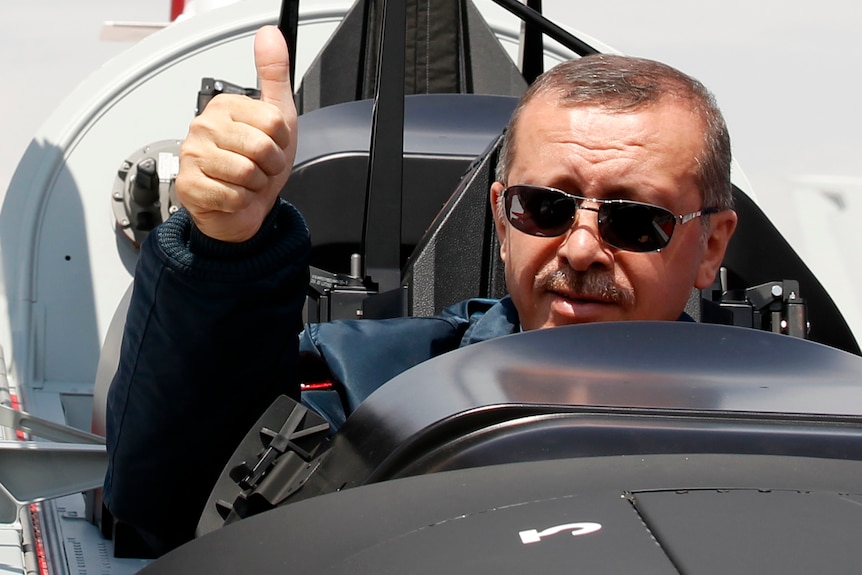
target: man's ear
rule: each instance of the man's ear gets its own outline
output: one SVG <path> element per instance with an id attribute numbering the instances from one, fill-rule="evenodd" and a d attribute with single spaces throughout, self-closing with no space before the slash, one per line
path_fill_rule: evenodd
<path id="1" fill-rule="evenodd" d="M 489 199 L 497 236 L 500 246 L 500 256 L 502 261 L 506 264 L 507 252 L 506 236 L 508 231 L 508 226 L 501 209 L 502 194 L 505 188 L 503 183 L 495 181 L 491 186 Z"/>
<path id="2" fill-rule="evenodd" d="M 718 270 L 723 260 L 728 244 L 737 224 L 737 213 L 732 210 L 725 210 L 709 216 L 710 220 L 709 234 L 702 259 L 698 271 L 695 287 L 699 289 L 704 289 L 710 286 L 714 281 Z"/>

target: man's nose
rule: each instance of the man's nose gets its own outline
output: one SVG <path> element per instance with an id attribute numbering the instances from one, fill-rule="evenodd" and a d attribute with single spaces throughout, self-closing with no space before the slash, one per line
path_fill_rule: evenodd
<path id="1" fill-rule="evenodd" d="M 558 256 L 566 260 L 569 266 L 576 271 L 585 271 L 592 267 L 596 266 L 609 269 L 612 265 L 613 257 L 610 246 L 603 242 L 598 227 L 598 214 L 594 207 L 580 206 L 575 215 L 575 219 L 572 226 L 565 235 L 557 251 Z"/>

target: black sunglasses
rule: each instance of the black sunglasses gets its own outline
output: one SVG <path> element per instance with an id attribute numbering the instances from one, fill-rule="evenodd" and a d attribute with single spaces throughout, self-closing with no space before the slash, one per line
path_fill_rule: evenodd
<path id="1" fill-rule="evenodd" d="M 553 188 L 530 185 L 513 185 L 503 190 L 506 217 L 515 228 L 526 234 L 542 237 L 555 237 L 565 234 L 572 226 L 577 210 L 586 210 L 598 213 L 598 228 L 602 240 L 613 247 L 623 250 L 637 252 L 659 251 L 668 245 L 677 222 L 681 225 L 698 217 L 719 212 L 718 208 L 706 208 L 684 215 L 675 215 L 665 208 L 645 203 L 621 199 L 594 199 L 573 195 Z M 585 206 L 584 202 L 599 204 L 598 208 Z"/>

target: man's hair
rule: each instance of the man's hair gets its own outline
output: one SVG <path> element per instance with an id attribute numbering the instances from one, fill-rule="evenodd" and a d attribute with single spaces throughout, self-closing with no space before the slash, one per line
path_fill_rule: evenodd
<path id="1" fill-rule="evenodd" d="M 703 149 L 697 158 L 703 206 L 724 209 L 731 209 L 733 204 L 730 176 L 731 155 L 730 138 L 724 119 L 712 93 L 699 81 L 667 65 L 651 60 L 617 55 L 599 54 L 572 60 L 559 64 L 539 77 L 521 99 L 509 122 L 496 169 L 496 180 L 508 184 L 509 170 L 516 152 L 515 145 L 519 118 L 524 108 L 537 97 L 554 96 L 560 106 L 596 105 L 614 112 L 632 112 L 670 98 L 688 103 L 701 118 L 705 127 Z"/>

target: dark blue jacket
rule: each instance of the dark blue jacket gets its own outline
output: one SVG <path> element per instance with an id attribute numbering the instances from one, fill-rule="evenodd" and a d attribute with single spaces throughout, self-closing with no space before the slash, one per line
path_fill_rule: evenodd
<path id="1" fill-rule="evenodd" d="M 337 391 L 307 391 L 302 394 L 303 403 L 325 416 L 335 430 L 343 424 L 346 414 L 351 413 L 370 394 L 388 380 L 422 362 L 446 352 L 474 343 L 514 333 L 520 329 L 517 313 L 509 297 L 500 300 L 471 299 L 452 306 L 438 316 L 423 318 L 402 318 L 386 320 L 357 320 L 308 325 L 300 337 L 300 364 L 304 381 L 328 380 L 334 383 Z"/>
<path id="2" fill-rule="evenodd" d="M 510 300 L 469 300 L 433 318 L 407 318 L 379 321 L 351 321 L 309 326 L 301 335 L 301 313 L 308 285 L 309 234 L 301 215 L 286 202 L 279 202 L 254 238 L 242 244 L 220 243 L 199 233 L 183 210 L 155 230 L 142 247 L 124 335 L 119 366 L 108 395 L 107 436 L 109 463 L 103 498 L 116 519 L 133 526 L 158 554 L 191 539 L 210 490 L 236 446 L 267 406 L 281 393 L 299 399 L 299 381 L 327 379 L 335 384 L 336 391 L 307 393 L 303 400 L 338 426 L 359 403 L 388 379 L 427 359 L 467 344 L 511 333 L 519 329 L 516 311 Z"/>

